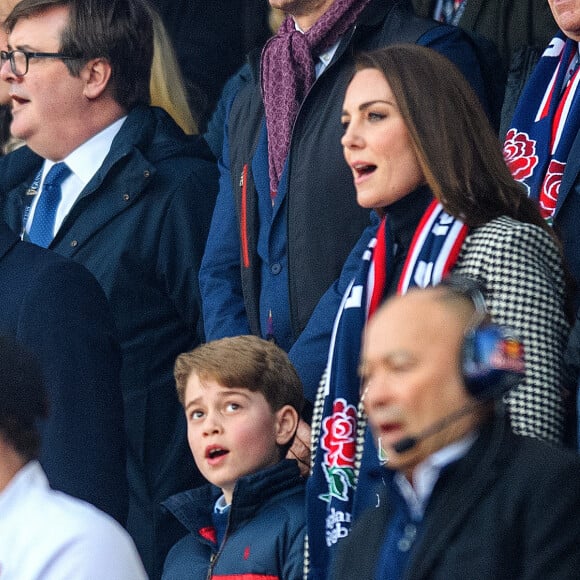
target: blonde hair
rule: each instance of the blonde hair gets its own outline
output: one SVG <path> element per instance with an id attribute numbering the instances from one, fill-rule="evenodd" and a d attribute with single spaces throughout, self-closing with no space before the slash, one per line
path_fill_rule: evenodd
<path id="1" fill-rule="evenodd" d="M 286 16 L 286 14 L 282 10 L 270 7 L 269 16 L 268 21 L 271 32 L 275 35 Z"/>
<path id="2" fill-rule="evenodd" d="M 154 48 L 150 82 L 151 105 L 162 108 L 170 115 L 186 134 L 198 134 L 198 125 L 193 115 L 189 104 L 186 86 L 171 40 L 159 13 L 147 3 L 147 7 L 150 13 L 153 25 Z"/>

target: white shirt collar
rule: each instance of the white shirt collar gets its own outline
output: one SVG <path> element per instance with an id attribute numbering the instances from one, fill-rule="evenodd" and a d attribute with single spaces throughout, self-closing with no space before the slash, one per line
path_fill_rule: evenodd
<path id="1" fill-rule="evenodd" d="M 214 512 L 219 513 L 224 513 L 230 508 L 230 504 L 227 504 L 226 501 L 225 496 L 222 494 L 216 501 L 214 505 Z"/>
<path id="2" fill-rule="evenodd" d="M 463 438 L 450 444 L 436 451 L 416 466 L 413 472 L 413 486 L 409 481 L 400 471 L 394 475 L 394 480 L 407 504 L 414 518 L 422 519 L 428 501 L 438 479 L 441 471 L 444 467 L 465 456 L 477 438 L 477 432 L 472 432 Z"/>
<path id="3" fill-rule="evenodd" d="M 316 77 L 317 79 L 324 70 L 325 70 L 332 60 L 337 49 L 340 43 L 340 38 L 335 44 L 330 47 L 325 51 L 319 55 L 317 61 L 315 65 L 315 71 Z M 304 34 L 304 31 L 300 27 L 296 21 L 294 22 L 296 30 Z"/>
<path id="4" fill-rule="evenodd" d="M 110 150 L 112 143 L 122 126 L 127 117 L 125 115 L 92 137 L 73 151 L 63 160 L 75 175 L 86 185 L 92 178 L 103 163 Z M 53 164 L 47 160 L 43 174 L 43 178 Z M 47 170 L 46 165 L 50 163 Z"/>
<path id="5" fill-rule="evenodd" d="M 71 174 L 64 180 L 61 186 L 61 201 L 58 207 L 55 219 L 54 233 L 56 233 L 78 198 L 84 189 L 102 165 L 110 150 L 114 139 L 120 130 L 127 117 L 123 116 L 78 147 L 63 160 L 71 170 Z M 25 226 L 26 231 L 30 231 L 33 218 L 39 196 L 34 196 Z M 46 159 L 43 165 L 39 191 L 41 191 L 47 174 L 56 162 Z"/>
<path id="6" fill-rule="evenodd" d="M 49 485 L 46 476 L 37 460 L 32 460 L 23 466 L 14 476 L 5 488 L 0 493 L 0 519 L 7 516 L 8 513 L 19 504 L 19 497 L 25 495 L 32 486 L 37 485 L 48 489 Z"/>

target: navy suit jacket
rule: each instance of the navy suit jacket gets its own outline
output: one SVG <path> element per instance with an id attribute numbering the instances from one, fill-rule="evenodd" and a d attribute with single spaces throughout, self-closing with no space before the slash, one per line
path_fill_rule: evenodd
<path id="1" fill-rule="evenodd" d="M 580 307 L 580 237 L 578 233 L 578 224 L 580 224 L 580 133 L 575 139 L 569 154 L 559 191 L 557 203 L 554 215 L 554 228 L 563 245 L 564 253 L 568 268 L 576 284 L 575 301 L 576 308 Z"/>
<path id="2" fill-rule="evenodd" d="M 572 451 L 559 449 L 539 440 L 513 434 L 507 423 L 498 418 L 482 428 L 480 435 L 465 457 L 443 469 L 429 499 L 420 530 L 410 551 L 408 565 L 401 578 L 408 580 L 558 580 L 576 578 L 580 567 L 580 518 L 580 459 Z M 388 486 L 382 486 L 384 492 L 379 509 L 371 508 L 361 516 L 340 546 L 334 566 L 333 580 L 375 580 L 378 560 L 392 513 Z"/>
<path id="3" fill-rule="evenodd" d="M 149 575 L 155 578 L 161 568 L 163 552 L 176 540 L 168 532 L 159 530 L 160 502 L 177 492 L 186 490 L 204 481 L 197 470 L 187 444 L 185 415 L 176 395 L 173 367 L 177 355 L 198 345 L 203 338 L 198 280 L 198 271 L 215 200 L 218 180 L 216 163 L 203 158 L 209 154 L 204 142 L 196 138 L 187 138 L 167 114 L 159 108 L 138 106 L 129 113 L 100 168 L 81 193 L 50 245 L 50 249 L 83 264 L 97 279 L 108 298 L 119 335 L 122 353 L 121 384 L 124 400 L 128 447 L 129 511 L 127 527 L 135 540 Z M 22 227 L 27 188 L 44 161 L 24 146 L 0 160 L 0 191 L 7 191 L 3 209 L 5 219 L 13 229 Z"/>
<path id="4" fill-rule="evenodd" d="M 92 275 L 82 266 L 50 251 L 22 241 L 4 224 L 0 222 L 0 332 L 16 339 L 38 358 L 41 364 L 50 401 L 50 416 L 42 426 L 41 461 L 52 487 L 90 502 L 124 523 L 127 516 L 128 499 L 123 430 L 123 406 L 119 382 L 120 370 L 120 353 L 112 317 L 103 291 Z"/>
<path id="5" fill-rule="evenodd" d="M 575 138 L 569 154 L 559 191 L 557 203 L 554 215 L 554 229 L 562 243 L 566 265 L 574 284 L 573 293 L 573 306 L 578 315 L 571 332 L 566 352 L 566 362 L 572 378 L 576 378 L 577 387 L 572 394 L 576 399 L 580 411 L 580 398 L 578 394 L 580 387 L 580 237 L 579 233 L 580 215 L 580 133 Z M 580 445 L 580 439 L 578 435 L 580 427 L 575 424 L 580 423 L 579 416 L 572 403 L 570 410 L 567 438 L 567 443 L 572 446 Z"/>

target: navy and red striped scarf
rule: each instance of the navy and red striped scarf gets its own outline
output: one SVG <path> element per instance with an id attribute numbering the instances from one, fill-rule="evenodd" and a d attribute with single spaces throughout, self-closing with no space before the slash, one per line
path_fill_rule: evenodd
<path id="1" fill-rule="evenodd" d="M 529 196 L 538 201 L 542 215 L 550 222 L 556 208 L 562 178 L 573 142 L 580 128 L 580 92 L 578 88 L 580 77 L 578 70 L 570 77 L 569 71 L 578 54 L 578 43 L 567 38 L 560 31 L 551 42 L 537 64 L 519 100 L 512 123 L 504 142 L 504 156 L 514 178 L 525 185 Z"/>
<path id="2" fill-rule="evenodd" d="M 322 409 L 315 410 L 315 414 L 321 412 L 320 431 L 314 453 L 312 473 L 307 482 L 307 517 L 309 552 L 309 578 L 324 579 L 326 575 L 331 555 L 338 542 L 348 534 L 351 526 L 359 466 L 357 455 L 357 433 L 367 425 L 359 416 L 360 384 L 358 372 L 362 333 L 367 320 L 384 300 L 386 290 L 392 283 L 394 246 L 390 232 L 390 222 L 388 214 L 380 223 L 375 237 L 371 240 L 362 258 L 359 271 L 346 290 L 334 323 L 325 376 L 319 388 L 324 390 Z M 410 287 L 435 285 L 444 278 L 455 264 L 468 229 L 462 222 L 446 213 L 440 203 L 433 201 L 426 210 L 415 232 L 397 288 L 397 293 L 404 294 Z M 363 461 L 373 462 L 377 456 L 371 439 L 363 453 Z"/>

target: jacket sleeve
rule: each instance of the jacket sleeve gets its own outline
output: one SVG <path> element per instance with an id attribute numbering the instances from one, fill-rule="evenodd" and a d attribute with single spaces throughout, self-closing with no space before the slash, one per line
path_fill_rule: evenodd
<path id="1" fill-rule="evenodd" d="M 82 266 L 72 261 L 57 261 L 43 268 L 23 300 L 16 337 L 38 356 L 45 374 L 45 381 L 50 401 L 50 419 L 43 428 L 41 462 L 53 487 L 94 504 L 123 523 L 127 517 L 128 495 L 125 462 L 126 450 L 122 395 L 119 382 L 121 358 L 113 322 L 104 293 L 92 275 Z"/>
<path id="2" fill-rule="evenodd" d="M 199 274 L 199 279 L 203 308 L 203 317 L 206 337 L 208 341 L 229 336 L 250 334 L 250 328 L 246 313 L 242 291 L 241 276 L 239 227 L 229 164 L 227 125 L 224 134 L 223 153 L 219 163 L 220 178 L 219 183 L 219 191 L 211 223 L 208 239 Z"/>
<path id="3" fill-rule="evenodd" d="M 234 98 L 238 92 L 248 81 L 251 75 L 250 65 L 246 62 L 237 72 L 228 79 L 222 90 L 220 98 L 214 111 L 211 116 L 206 130 L 204 134 L 204 138 L 211 150 L 215 158 L 218 159 L 222 152 L 224 136 L 224 130 L 228 113 Z"/>
<path id="4" fill-rule="evenodd" d="M 536 437 L 556 443 L 562 442 L 564 416 L 562 391 L 564 375 L 563 354 L 570 327 L 565 317 L 563 273 L 559 251 L 548 233 L 534 226 L 517 222 L 504 223 L 497 230 L 493 223 L 474 233 L 471 249 L 465 254 L 466 262 L 470 262 L 471 273 L 482 279 L 488 291 L 488 305 L 493 321 L 512 329 L 523 342 L 526 376 L 520 385 L 508 393 L 506 400 L 509 407 L 512 427 L 516 433 Z"/>
<path id="5" fill-rule="evenodd" d="M 576 459 L 570 460 L 571 455 L 565 459 L 551 462 L 551 469 L 537 470 L 534 476 L 533 491 L 529 493 L 524 510 L 525 524 L 525 540 L 520 561 L 522 568 L 520 579 L 525 580 L 555 580 L 577 577 L 580 566 L 580 520 L 578 516 L 580 509 L 580 465 Z M 547 454 L 556 454 L 546 445 Z M 541 457 L 536 456 L 537 460 L 542 461 Z M 549 457 L 544 462 L 551 461 Z"/>
<path id="6" fill-rule="evenodd" d="M 278 540 L 280 547 L 277 557 L 281 562 L 281 570 L 280 580 L 303 580 L 304 576 L 304 556 L 306 529 L 302 508 L 303 504 L 299 505 L 300 513 L 298 516 L 290 510 L 280 517 L 286 517 L 287 521 L 284 531 L 280 532 Z"/>
<path id="7" fill-rule="evenodd" d="M 357 243 L 350 253 L 342 269 L 340 278 L 336 280 L 320 299 L 306 327 L 289 352 L 289 357 L 296 369 L 302 381 L 307 401 L 314 404 L 319 383 L 327 362 L 334 322 L 343 296 L 350 282 L 360 267 L 361 258 L 370 240 L 375 234 L 378 223 L 377 215 L 372 211 L 371 216 L 371 224 L 363 232 Z"/>
<path id="8" fill-rule="evenodd" d="M 494 286 L 501 289 L 493 298 L 493 306 L 504 323 L 519 332 L 524 342 L 524 355 L 527 369 L 525 382 L 508 395 L 512 425 L 516 432 L 557 442 L 562 442 L 564 416 L 563 405 L 563 355 L 569 330 L 565 316 L 563 275 L 554 244 L 545 232 L 534 229 L 535 236 L 514 228 L 511 235 L 496 255 L 496 261 L 491 270 L 492 276 L 499 278 Z"/>
<path id="9" fill-rule="evenodd" d="M 189 159 L 187 163 L 177 168 L 176 173 L 180 175 L 180 182 L 176 181 L 175 192 L 167 209 L 160 238 L 158 254 L 158 275 L 163 279 L 165 286 L 164 291 L 171 299 L 187 328 L 197 333 L 198 342 L 202 342 L 204 338 L 201 301 L 198 275 L 217 193 L 217 170 L 214 163 L 197 159 Z"/>

